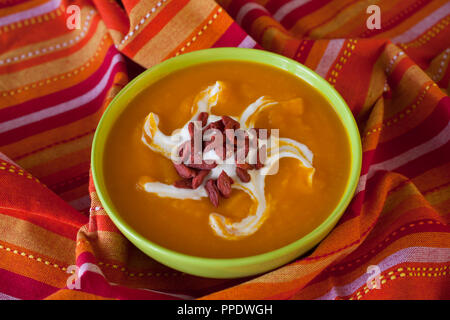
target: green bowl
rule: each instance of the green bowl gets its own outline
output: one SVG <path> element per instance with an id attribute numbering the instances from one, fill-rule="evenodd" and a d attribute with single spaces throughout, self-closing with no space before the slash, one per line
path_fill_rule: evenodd
<path id="1" fill-rule="evenodd" d="M 361 146 L 359 132 L 351 112 L 345 102 L 335 89 L 316 73 L 308 68 L 288 58 L 273 53 L 252 49 L 230 48 L 218 48 L 197 51 L 181 55 L 163 62 L 142 73 L 132 81 L 116 96 L 102 116 L 94 137 L 92 149 L 92 174 L 97 193 L 104 208 L 114 223 L 131 242 L 146 254 L 165 265 L 183 272 L 203 277 L 220 278 L 235 278 L 259 274 L 278 267 L 298 257 L 315 246 L 331 231 L 342 215 L 351 200 L 356 188 L 361 168 Z M 132 99 L 137 96 L 140 92 L 155 82 L 173 72 L 191 66 L 208 62 L 224 60 L 244 61 L 260 63 L 282 69 L 304 80 L 321 93 L 334 108 L 346 129 L 350 143 L 351 153 L 351 170 L 345 190 L 340 201 L 325 221 L 307 235 L 283 247 L 266 253 L 240 258 L 220 259 L 192 256 L 170 250 L 159 245 L 142 236 L 126 222 L 116 210 L 106 188 L 103 169 L 105 143 L 115 122 Z"/>

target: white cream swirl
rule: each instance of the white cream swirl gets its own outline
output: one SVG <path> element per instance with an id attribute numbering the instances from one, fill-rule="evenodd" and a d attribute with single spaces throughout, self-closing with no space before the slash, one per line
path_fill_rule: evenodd
<path id="1" fill-rule="evenodd" d="M 268 217 L 268 211 L 265 194 L 265 176 L 271 173 L 278 166 L 279 160 L 284 157 L 290 157 L 299 160 L 300 167 L 309 171 L 308 183 L 311 187 L 315 169 L 312 164 L 313 160 L 313 154 L 307 146 L 291 139 L 285 138 L 280 138 L 276 135 L 270 135 L 270 141 L 259 140 L 259 144 L 266 144 L 269 148 L 267 152 L 268 156 L 262 169 L 248 171 L 252 179 L 247 183 L 242 183 L 236 174 L 236 166 L 234 162 L 219 162 L 204 180 L 203 184 L 197 189 L 182 189 L 162 183 L 150 181 L 143 176 L 138 184 L 147 192 L 156 194 L 160 197 L 167 197 L 177 199 L 188 199 L 199 200 L 208 196 L 204 184 L 208 179 L 217 179 L 223 170 L 235 181 L 231 188 L 242 190 L 247 193 L 254 203 L 248 216 L 239 221 L 235 221 L 219 213 L 209 213 L 209 223 L 214 232 L 220 237 L 231 240 L 239 239 L 255 233 Z M 211 114 L 211 110 L 217 103 L 224 86 L 222 82 L 218 81 L 198 94 L 192 107 L 192 118 L 180 129 L 176 130 L 169 136 L 163 134 L 158 128 L 159 120 L 157 114 L 151 113 L 146 117 L 141 140 L 153 151 L 159 153 L 169 159 L 174 159 L 174 152 L 177 152 L 179 144 L 190 140 L 188 124 L 196 119 L 201 112 L 209 113 L 208 124 L 222 118 Z M 258 114 L 267 107 L 276 105 L 279 103 L 261 96 L 243 111 L 239 119 L 234 119 L 240 122 L 241 128 L 245 130 L 253 128 Z M 220 160 L 212 149 L 203 155 L 203 159 Z"/>

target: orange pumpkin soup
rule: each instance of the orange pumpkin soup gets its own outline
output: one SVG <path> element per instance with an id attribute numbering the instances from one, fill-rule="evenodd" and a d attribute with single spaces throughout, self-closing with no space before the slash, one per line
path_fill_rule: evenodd
<path id="1" fill-rule="evenodd" d="M 282 70 L 256 63 L 224 61 L 207 63 L 187 68 L 168 75 L 150 86 L 130 102 L 115 124 L 105 146 L 104 171 L 107 190 L 117 210 L 126 222 L 146 238 L 164 247 L 186 254 L 215 258 L 228 258 L 249 256 L 266 252 L 282 247 L 306 235 L 324 221 L 338 203 L 347 184 L 350 168 L 350 149 L 347 134 L 337 115 L 324 97 L 304 81 Z M 226 145 L 230 141 L 225 129 L 244 129 L 261 128 L 268 129 L 268 136 L 255 138 L 257 149 L 265 143 L 276 141 L 277 153 L 267 143 L 265 163 L 257 156 L 257 164 L 219 163 L 218 150 L 202 145 L 203 155 L 213 155 L 211 165 L 174 164 L 170 150 L 176 147 L 175 154 L 180 155 L 179 147 L 188 141 L 193 141 L 194 121 L 201 132 L 214 126 Z"/>

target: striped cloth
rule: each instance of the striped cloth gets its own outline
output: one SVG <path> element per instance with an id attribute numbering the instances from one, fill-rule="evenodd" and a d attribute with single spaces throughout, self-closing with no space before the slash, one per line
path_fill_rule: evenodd
<path id="1" fill-rule="evenodd" d="M 448 225 L 450 208 L 450 99 L 448 95 L 450 87 L 450 3 L 445 0 L 368 0 L 222 0 L 217 3 L 212 0 L 0 0 L 0 182 L 0 299 L 282 299 L 450 299 L 450 229 Z M 265 275 L 243 279 L 223 280 L 198 278 L 172 270 L 147 257 L 126 240 L 108 218 L 98 199 L 89 174 L 91 143 L 97 122 L 110 101 L 127 82 L 143 70 L 171 57 L 198 49 L 225 46 L 262 48 L 288 56 L 315 70 L 339 91 L 350 107 L 359 125 L 363 148 L 363 167 L 356 195 L 339 223 L 322 243 L 306 256 Z M 375 3 L 381 10 L 381 29 L 368 29 L 366 8 Z M 79 29 L 68 29 L 67 20 L 73 18 L 71 4 L 79 7 L 81 16 Z M 378 271 L 380 290 L 367 285 L 367 280 Z"/>

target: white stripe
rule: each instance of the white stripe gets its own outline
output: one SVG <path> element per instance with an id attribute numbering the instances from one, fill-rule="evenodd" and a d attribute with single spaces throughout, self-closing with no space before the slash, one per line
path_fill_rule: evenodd
<path id="1" fill-rule="evenodd" d="M 102 276 L 103 277 L 105 277 L 101 270 L 96 264 L 90 263 L 84 263 L 79 267 L 77 277 L 78 275 L 78 279 L 81 279 L 85 272 L 89 271 L 90 272 L 96 273 Z"/>
<path id="2" fill-rule="evenodd" d="M 192 296 L 181 294 L 177 294 L 171 293 L 155 290 L 148 289 L 144 288 L 138 288 L 139 290 L 150 291 L 148 292 L 153 292 L 166 295 L 175 297 L 186 300 L 191 300 L 195 298 Z"/>
<path id="3" fill-rule="evenodd" d="M 280 21 L 286 17 L 289 13 L 301 6 L 311 1 L 312 0 L 295 0 L 287 3 L 278 9 L 273 16 L 274 20 Z"/>
<path id="4" fill-rule="evenodd" d="M 85 209 L 89 207 L 90 207 L 91 200 L 89 195 L 87 195 L 69 202 L 70 205 L 77 210 Z"/>
<path id="5" fill-rule="evenodd" d="M 264 7 L 259 4 L 253 2 L 249 2 L 242 6 L 241 8 L 236 16 L 236 21 L 240 26 L 245 16 L 251 11 L 255 9 L 263 10 L 264 12 L 269 13 Z"/>
<path id="6" fill-rule="evenodd" d="M 256 44 L 255 40 L 251 37 L 247 35 L 238 46 L 238 47 L 243 48 L 254 48 L 254 47 Z"/>
<path id="7" fill-rule="evenodd" d="M 29 51 L 20 55 L 12 56 L 3 55 L 5 60 L 0 60 L 0 65 L 5 65 L 13 63 L 33 57 L 37 56 L 63 48 L 71 46 L 80 41 L 84 38 L 87 34 L 89 23 L 92 17 L 95 13 L 95 10 L 90 10 L 89 14 L 86 17 L 82 31 L 76 32 L 75 31 L 74 38 L 42 48 Z"/>
<path id="8" fill-rule="evenodd" d="M 450 123 L 448 123 L 446 127 L 437 135 L 431 139 L 426 142 L 411 149 L 397 156 L 379 163 L 371 165 L 369 169 L 368 173 L 361 176 L 359 182 L 356 192 L 356 194 L 365 189 L 366 184 L 367 180 L 374 176 L 375 173 L 380 170 L 384 170 L 391 171 L 396 169 L 407 163 L 435 150 L 444 145 L 450 140 Z"/>
<path id="9" fill-rule="evenodd" d="M 0 300 L 21 300 L 19 299 L 6 294 L 0 292 Z"/>
<path id="10" fill-rule="evenodd" d="M 0 18 L 0 26 L 2 26 L 17 22 L 23 20 L 38 16 L 52 11 L 58 8 L 61 4 L 61 0 L 52 0 L 43 4 L 18 13 L 11 14 Z"/>
<path id="11" fill-rule="evenodd" d="M 320 76 L 325 77 L 333 62 L 334 62 L 338 55 L 343 45 L 344 45 L 345 39 L 336 39 L 334 40 L 330 40 L 330 41 L 316 69 L 315 70 Z"/>
<path id="12" fill-rule="evenodd" d="M 100 268 L 95 264 L 91 263 L 84 263 L 79 267 L 77 276 L 79 280 L 87 272 L 92 272 L 100 275 L 106 280 L 109 285 L 114 286 L 121 286 L 120 284 L 114 283 L 107 281 L 107 280 Z M 186 295 L 176 294 L 170 293 L 154 290 L 142 288 L 137 288 L 135 289 L 140 290 L 162 294 L 168 296 L 172 296 L 184 299 L 193 299 L 193 297 Z"/>
<path id="13" fill-rule="evenodd" d="M 391 39 L 392 43 L 407 43 L 412 41 L 417 38 L 428 29 L 434 25 L 440 20 L 446 16 L 450 13 L 450 2 L 447 2 L 446 4 L 436 10 L 411 28 L 409 28 L 406 32 Z"/>
<path id="14" fill-rule="evenodd" d="M 0 160 L 3 160 L 12 164 L 20 168 L 22 168 L 18 165 L 8 157 L 4 154 L 1 151 L 0 154 Z"/>
<path id="15" fill-rule="evenodd" d="M 380 272 L 383 272 L 399 264 L 408 262 L 425 263 L 445 263 L 449 261 L 450 257 L 450 249 L 446 248 L 415 247 L 414 247 L 410 247 L 401 250 L 393 254 L 380 262 L 376 265 L 380 268 Z M 339 296 L 346 296 L 351 294 L 357 290 L 365 284 L 370 275 L 371 274 L 366 273 L 347 285 L 334 287 L 327 293 L 316 300 L 327 300 L 334 299 Z"/>
<path id="16" fill-rule="evenodd" d="M 75 109 L 93 100 L 104 90 L 111 75 L 113 67 L 119 62 L 124 61 L 120 54 L 115 54 L 107 71 L 97 85 L 93 89 L 82 95 L 73 99 L 45 109 L 17 118 L 5 122 L 0 124 L 0 133 L 15 129 L 44 119 L 50 117 Z"/>

